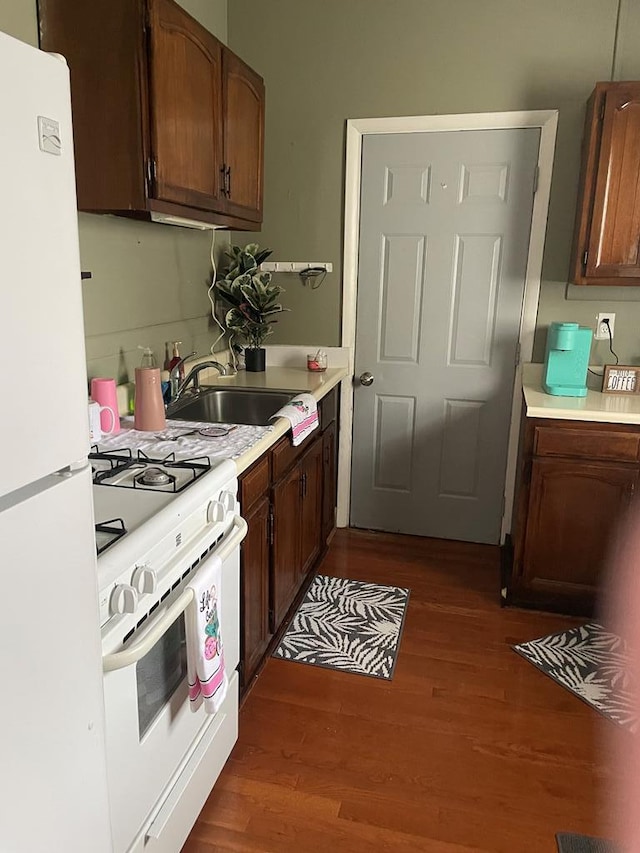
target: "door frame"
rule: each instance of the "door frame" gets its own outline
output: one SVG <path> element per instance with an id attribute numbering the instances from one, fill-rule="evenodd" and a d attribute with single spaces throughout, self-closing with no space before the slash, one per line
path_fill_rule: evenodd
<path id="1" fill-rule="evenodd" d="M 349 374 L 354 380 L 360 212 L 361 166 L 363 136 L 371 134 L 410 133 L 538 128 L 541 132 L 538 156 L 538 182 L 534 200 L 519 333 L 519 358 L 514 379 L 505 482 L 505 496 L 500 541 L 510 532 L 522 401 L 520 390 L 522 362 L 531 361 L 540 289 L 541 273 L 558 117 L 558 110 L 537 110 L 487 113 L 348 119 L 346 136 L 342 317 L 342 346 L 349 349 Z M 354 395 L 354 381 L 342 382 L 338 476 L 338 526 L 344 527 L 349 525 L 351 493 L 351 463 Z"/>

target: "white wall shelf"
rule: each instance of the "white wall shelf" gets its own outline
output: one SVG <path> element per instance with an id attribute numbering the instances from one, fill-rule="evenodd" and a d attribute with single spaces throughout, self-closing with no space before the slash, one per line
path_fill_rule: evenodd
<path id="1" fill-rule="evenodd" d="M 299 273 L 310 268 L 322 269 L 328 272 L 332 272 L 334 266 L 329 262 L 316 262 L 314 261 L 306 262 L 278 261 L 276 262 L 263 262 L 260 268 L 264 271 L 282 273 Z"/>

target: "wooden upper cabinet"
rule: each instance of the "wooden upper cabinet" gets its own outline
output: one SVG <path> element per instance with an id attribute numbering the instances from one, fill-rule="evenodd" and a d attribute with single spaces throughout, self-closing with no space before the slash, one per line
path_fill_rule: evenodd
<path id="1" fill-rule="evenodd" d="M 572 282 L 583 285 L 640 285 L 640 82 L 618 82 L 614 83 L 598 83 L 588 103 L 582 154 L 582 165 L 571 266 Z"/>
<path id="2" fill-rule="evenodd" d="M 220 43 L 207 31 L 171 0 L 150 0 L 150 65 L 149 69 L 150 91 L 151 144 L 154 157 L 152 194 L 155 198 L 199 208 L 214 209 L 221 194 L 222 144 L 222 108 L 221 104 L 222 50 Z"/>
<path id="3" fill-rule="evenodd" d="M 225 49 L 223 57 L 224 148 L 227 209 L 228 213 L 258 222 L 262 221 L 264 124 L 265 92 L 262 79 L 243 62 L 229 51 Z"/>
<path id="4" fill-rule="evenodd" d="M 263 80 L 173 0 L 39 0 L 41 49 L 62 53 L 70 66 L 77 188 L 79 210 L 149 219 L 158 214 L 253 231 L 262 218 L 264 91 Z"/>

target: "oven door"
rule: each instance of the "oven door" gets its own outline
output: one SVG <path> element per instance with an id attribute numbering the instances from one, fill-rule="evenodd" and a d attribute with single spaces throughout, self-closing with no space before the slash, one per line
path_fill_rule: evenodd
<path id="1" fill-rule="evenodd" d="M 236 715 L 233 732 L 237 731 L 237 677 L 234 673 L 239 661 L 239 545 L 246 532 L 246 522 L 237 516 L 233 529 L 172 592 L 153 612 L 142 627 L 117 651 L 103 656 L 107 754 L 107 761 L 114 842 L 116 851 L 129 851 L 143 828 L 152 824 L 184 782 L 180 778 L 182 771 L 193 767 L 194 758 L 206 745 L 213 748 L 212 735 L 232 706 Z M 225 665 L 234 699 L 214 715 L 206 714 L 202 705 L 195 713 L 190 706 L 186 673 L 185 612 L 192 599 L 192 593 L 184 587 L 214 554 L 222 558 L 222 578 L 220 596 L 220 627 L 225 650 Z"/>

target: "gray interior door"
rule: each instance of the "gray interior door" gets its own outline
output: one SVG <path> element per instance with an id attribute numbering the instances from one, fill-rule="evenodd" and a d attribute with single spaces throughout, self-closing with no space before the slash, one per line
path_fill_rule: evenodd
<path id="1" fill-rule="evenodd" d="M 486 543 L 497 543 L 500 535 L 513 383 L 526 269 L 540 135 L 539 129 L 494 130 L 366 135 L 363 140 L 355 375 L 371 372 L 374 383 L 355 387 L 351 511 L 352 526 Z"/>

